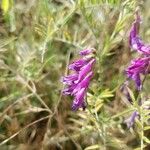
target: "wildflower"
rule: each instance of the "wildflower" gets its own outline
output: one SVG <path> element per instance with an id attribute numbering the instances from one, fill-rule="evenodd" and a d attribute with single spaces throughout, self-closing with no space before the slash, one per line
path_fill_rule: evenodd
<path id="1" fill-rule="evenodd" d="M 130 65 L 126 70 L 128 77 L 135 81 L 137 89 L 140 90 L 141 90 L 142 86 L 141 79 L 140 75 L 141 77 L 141 74 L 145 75 L 149 73 L 150 73 L 149 65 L 150 63 L 150 57 L 142 57 L 144 58 L 140 58 L 132 60 Z"/>
<path id="2" fill-rule="evenodd" d="M 95 51 L 92 49 L 85 49 L 87 50 L 83 50 L 78 54 L 80 54 L 82 58 L 73 62 L 73 63 L 69 65 L 69 70 L 72 70 L 73 72 L 73 74 L 67 76 L 62 78 L 62 82 L 66 85 L 68 86 L 63 90 L 63 94 L 66 95 L 70 95 L 74 97 L 73 104 L 72 103 L 72 108 L 73 110 L 77 110 L 77 109 L 81 108 L 85 109 L 86 105 L 86 104 L 85 100 L 87 91 L 90 81 L 91 80 L 93 76 L 93 72 L 92 69 L 95 62 L 96 61 L 93 55 Z"/>
<path id="3" fill-rule="evenodd" d="M 93 50 L 95 49 L 87 49 L 80 51 L 79 55 L 80 53 L 81 56 L 85 56 L 90 54 L 95 51 Z"/>
<path id="4" fill-rule="evenodd" d="M 128 128 L 131 128 L 133 125 L 135 121 L 135 119 L 139 117 L 139 113 L 136 111 L 134 111 L 129 118 L 125 120 L 125 124 L 126 123 Z"/>
<path id="5" fill-rule="evenodd" d="M 132 25 L 130 32 L 129 40 L 129 44 L 131 48 L 142 54 L 140 57 L 133 60 L 132 60 L 130 65 L 126 70 L 127 76 L 135 82 L 136 86 L 139 91 L 142 89 L 142 85 L 143 85 L 141 78 L 142 75 L 147 76 L 145 75 L 150 74 L 150 45 L 144 43 L 139 36 L 139 29 L 141 21 L 140 17 L 137 12 L 136 14 L 136 18 Z M 138 112 L 136 111 L 134 111 L 131 115 L 125 122 L 126 122 L 128 127 L 130 128 L 134 123 L 136 118 L 139 118 L 140 116 Z M 125 95 L 132 106 L 132 101 L 131 97 L 129 93 L 124 86 L 122 89 L 122 91 Z M 139 104 L 140 106 L 143 104 Z M 126 86 L 128 85 L 126 84 L 125 84 Z"/>
<path id="6" fill-rule="evenodd" d="M 132 97 L 131 99 L 130 93 L 129 93 L 127 88 L 129 83 L 128 82 L 127 80 L 126 82 L 121 85 L 120 90 L 124 95 L 127 99 L 127 103 L 131 103 L 132 101 Z"/>
<path id="7" fill-rule="evenodd" d="M 130 47 L 133 48 L 133 49 L 138 51 L 142 53 L 142 54 L 149 55 L 150 55 L 150 45 L 144 43 L 141 39 L 138 34 L 139 33 L 139 29 L 141 20 L 139 15 L 138 14 L 137 12 L 136 14 L 136 18 L 132 25 L 130 32 L 129 41 Z"/>
<path id="8" fill-rule="evenodd" d="M 142 55 L 140 58 L 132 60 L 131 64 L 130 65 L 126 70 L 127 76 L 131 79 L 135 81 L 137 89 L 140 90 L 142 89 L 141 74 L 145 75 L 150 73 L 150 67 L 149 69 L 150 61 L 150 45 L 145 44 L 140 38 L 138 34 L 139 32 L 139 28 L 141 20 L 137 12 L 136 14 L 136 18 L 132 26 L 130 31 L 129 42 L 130 47 L 139 52 L 143 54 Z"/>

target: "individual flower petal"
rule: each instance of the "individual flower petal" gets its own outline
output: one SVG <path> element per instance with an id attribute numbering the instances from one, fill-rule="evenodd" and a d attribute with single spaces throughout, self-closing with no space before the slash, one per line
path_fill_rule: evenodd
<path id="1" fill-rule="evenodd" d="M 62 80 L 61 80 L 64 84 L 69 85 L 73 84 L 78 78 L 78 74 L 71 74 L 73 75 L 69 75 L 67 76 L 62 78 Z"/>
<path id="2" fill-rule="evenodd" d="M 136 18 L 132 25 L 130 32 L 129 41 L 130 45 L 132 46 L 131 42 L 133 38 L 137 37 L 138 33 L 139 33 L 139 29 L 141 21 L 140 16 L 139 17 L 138 13 L 136 13 Z"/>
<path id="3" fill-rule="evenodd" d="M 134 111 L 129 118 L 125 120 L 125 124 L 126 123 L 128 128 L 131 128 L 132 127 L 134 123 L 136 118 L 138 118 L 139 114 L 137 111 Z"/>
<path id="4" fill-rule="evenodd" d="M 128 81 L 126 81 L 122 86 L 121 84 L 120 90 L 125 96 L 127 98 L 128 102 L 130 102 L 131 104 L 132 100 L 132 99 L 127 88 L 128 86 Z"/>
<path id="5" fill-rule="evenodd" d="M 73 93 L 76 93 L 83 88 L 87 88 L 89 85 L 91 79 L 93 75 L 93 74 L 92 70 L 91 72 L 87 74 L 85 78 L 79 83 L 73 91 Z"/>
<path id="6" fill-rule="evenodd" d="M 91 54 L 93 51 L 93 49 L 86 49 L 79 52 L 81 53 L 78 53 L 82 56 L 85 56 Z"/>
<path id="7" fill-rule="evenodd" d="M 76 61 L 69 65 L 69 69 L 71 70 L 80 71 L 81 68 L 88 63 L 87 61 L 83 59 L 80 59 Z"/>
<path id="8" fill-rule="evenodd" d="M 82 81 L 80 80 L 84 80 L 83 79 L 86 75 L 88 73 L 91 71 L 92 67 L 96 60 L 95 59 L 91 59 L 88 64 L 87 64 L 83 67 L 82 68 L 79 72 L 79 73 L 78 81 L 76 82 Z"/>
<path id="9" fill-rule="evenodd" d="M 73 91 L 76 87 L 78 85 L 74 84 L 71 84 L 73 85 L 70 85 L 62 91 L 63 95 L 73 95 Z"/>
<path id="10" fill-rule="evenodd" d="M 150 55 L 150 45 L 144 44 L 144 43 L 138 36 L 134 38 L 132 38 L 131 42 L 131 46 L 133 49 L 138 51 L 141 52 L 146 55 Z"/>
<path id="11" fill-rule="evenodd" d="M 130 43 L 131 48 L 133 48 L 133 49 L 143 53 L 143 54 L 148 55 L 150 54 L 150 45 L 144 43 L 141 39 L 138 34 L 139 34 L 139 29 L 141 20 L 139 15 L 138 14 L 137 12 L 136 17 L 136 18 L 132 25 L 130 32 L 129 41 L 129 45 Z"/>
<path id="12" fill-rule="evenodd" d="M 79 108 L 84 106 L 84 100 L 86 92 L 86 90 L 87 89 L 83 88 L 81 90 L 77 92 L 74 100 L 73 101 L 72 108 L 73 110 L 77 110 Z"/>
<path id="13" fill-rule="evenodd" d="M 135 82 L 138 90 L 141 90 L 142 88 L 141 80 L 140 75 L 140 74 L 135 74 L 134 76 L 133 74 L 133 79 Z"/>
<path id="14" fill-rule="evenodd" d="M 130 65 L 126 70 L 126 72 L 129 78 L 130 78 L 136 82 L 136 85 L 139 91 L 141 88 L 141 82 L 140 75 L 142 74 L 146 75 L 146 74 L 150 73 L 150 69 L 148 68 L 150 63 L 150 57 L 145 57 L 143 58 L 139 58 L 132 61 Z"/>

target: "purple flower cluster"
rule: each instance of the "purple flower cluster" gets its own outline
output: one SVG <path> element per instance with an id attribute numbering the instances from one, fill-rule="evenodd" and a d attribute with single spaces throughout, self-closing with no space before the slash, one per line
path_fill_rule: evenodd
<path id="1" fill-rule="evenodd" d="M 137 12 L 136 17 L 136 18 L 132 25 L 129 38 L 129 43 L 131 48 L 137 51 L 143 55 L 140 58 L 132 60 L 131 64 L 130 65 L 126 70 L 126 72 L 129 78 L 135 81 L 137 89 L 140 90 L 142 89 L 141 75 L 145 75 L 150 73 L 150 45 L 144 43 L 140 38 L 138 34 L 139 33 L 139 29 L 141 20 Z"/>
<path id="2" fill-rule="evenodd" d="M 136 16 L 136 18 L 132 25 L 130 32 L 129 41 L 129 43 L 130 47 L 140 53 L 141 53 L 141 57 L 140 57 L 136 59 L 132 60 L 130 65 L 126 70 L 127 76 L 131 79 L 135 81 L 137 89 L 140 91 L 142 88 L 143 83 L 142 83 L 141 79 L 141 75 L 147 76 L 145 75 L 150 74 L 150 45 L 144 43 L 140 38 L 138 34 L 139 34 L 139 29 L 141 20 L 140 17 L 137 11 Z M 134 124 L 135 120 L 135 119 L 140 117 L 138 112 L 139 111 L 135 110 L 128 119 L 126 119 L 127 126 L 130 128 Z M 126 87 L 128 83 L 129 82 L 126 82 L 123 87 L 123 92 L 126 96 L 130 104 L 132 104 L 132 100 L 128 91 Z M 141 103 L 140 105 L 142 105 Z"/>
<path id="3" fill-rule="evenodd" d="M 95 51 L 92 49 L 88 49 L 84 50 L 81 50 L 79 54 L 83 57 L 80 59 L 75 61 L 71 64 L 69 66 L 69 70 L 72 70 L 73 72 L 73 74 L 67 76 L 62 78 L 62 82 L 66 85 L 68 86 L 63 90 L 63 94 L 65 95 L 69 95 L 74 96 L 73 105 L 72 103 L 72 108 L 73 110 L 77 110 L 77 109 L 81 108 L 85 109 L 86 105 L 85 100 L 87 91 L 90 81 L 93 76 L 93 72 L 92 69 L 94 64 L 96 60 L 93 56 L 95 55 L 93 55 Z"/>

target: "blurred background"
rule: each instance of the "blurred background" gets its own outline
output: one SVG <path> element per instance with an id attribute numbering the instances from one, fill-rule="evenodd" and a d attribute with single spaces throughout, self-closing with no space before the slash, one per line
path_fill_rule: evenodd
<path id="1" fill-rule="evenodd" d="M 138 120 L 131 129 L 127 128 L 125 121 L 131 114 L 134 106 L 126 105 L 126 97 L 120 92 L 120 87 L 126 80 L 125 70 L 132 59 L 138 57 L 139 54 L 130 50 L 128 42 L 128 38 L 131 25 L 134 20 L 135 11 L 138 9 L 142 19 L 140 31 L 140 35 L 146 43 L 150 42 L 150 13 L 149 8 L 150 4 L 150 0 L 0 0 L 0 97 L 0 150 L 83 150 L 140 150 L 142 141 L 144 142 L 143 149 L 150 150 L 150 129 L 146 122 L 142 124 Z M 67 66 L 71 62 L 79 57 L 79 51 L 86 48 L 95 48 L 97 62 L 94 71 L 94 77 L 91 82 L 87 96 L 88 107 L 85 111 L 81 109 L 75 112 L 71 110 L 72 97 L 62 95 L 61 92 L 64 87 L 60 81 L 61 77 L 65 75 L 68 71 Z M 149 99 L 150 93 L 150 83 L 147 78 L 144 84 L 143 96 Z M 136 97 L 137 92 L 132 81 L 129 86 L 132 94 Z M 145 128 L 140 132 L 144 124 Z"/>

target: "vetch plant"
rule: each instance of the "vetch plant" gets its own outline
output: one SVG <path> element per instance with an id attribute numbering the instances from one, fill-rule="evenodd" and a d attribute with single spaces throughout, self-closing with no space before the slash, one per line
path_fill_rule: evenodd
<path id="1" fill-rule="evenodd" d="M 147 76 L 148 75 L 150 74 L 150 45 L 144 43 L 139 36 L 139 29 L 141 20 L 139 15 L 137 11 L 136 13 L 136 17 L 134 22 L 133 23 L 130 31 L 129 42 L 130 47 L 140 53 L 141 55 L 140 57 L 133 60 L 132 60 L 130 65 L 126 70 L 127 76 L 135 82 L 138 93 L 136 97 L 136 99 L 133 93 L 128 87 L 128 81 L 124 83 L 123 89 L 122 87 L 123 92 L 127 98 L 129 103 L 129 106 L 134 109 L 134 110 L 129 118 L 125 120 L 126 124 L 127 124 L 128 128 L 131 128 L 133 125 L 136 119 L 137 119 L 137 124 L 140 130 L 139 132 L 141 144 L 141 150 L 144 148 L 144 144 L 146 143 L 150 143 L 149 139 L 144 135 L 144 130 L 145 130 L 147 125 L 149 125 L 149 114 L 148 112 L 150 107 L 148 102 L 148 98 L 142 94 L 143 92 L 143 86 Z M 143 75 L 143 80 L 142 78 Z"/>
<path id="2" fill-rule="evenodd" d="M 149 45 L 142 41 L 139 31 L 141 19 L 137 13 L 135 20 L 129 29 L 129 23 L 137 7 L 142 11 L 146 25 L 142 27 L 143 34 L 148 37 L 150 33 L 148 28 L 149 10 L 149 0 L 142 1 L 130 0 L 92 0 L 88 1 L 84 0 L 75 1 L 71 0 L 67 1 L 58 0 L 48 1 L 48 0 L 28 2 L 24 3 L 20 1 L 2 0 L 0 12 L 0 70 L 1 74 L 0 79 L 0 107 L 1 111 L 0 122 L 0 133 L 1 137 L 0 142 L 0 149 L 4 149 L 14 147 L 17 149 L 48 149 L 81 149 L 88 150 L 93 149 L 128 150 L 149 149 L 150 142 L 149 137 L 150 114 L 149 69 Z M 135 58 L 126 70 L 128 78 L 122 87 L 122 94 L 118 89 L 126 76 L 121 73 L 126 63 L 130 63 L 130 54 L 126 49 L 128 44 L 133 51 Z M 82 51 L 75 51 L 78 58 L 72 62 L 71 50 L 78 49 Z M 129 43 L 125 42 L 127 30 L 130 32 Z M 68 106 L 66 99 L 72 100 L 72 111 Z M 61 92 L 62 85 L 59 80 L 64 71 L 65 74 L 61 81 L 65 84 Z M 130 89 L 131 80 L 134 83 L 136 88 Z M 97 50 L 95 58 L 95 50 L 89 47 L 93 47 Z M 125 107 L 123 101 L 128 105 Z M 63 64 L 67 64 L 67 68 Z"/>
<path id="3" fill-rule="evenodd" d="M 143 55 L 139 58 L 132 60 L 130 65 L 126 70 L 126 72 L 129 78 L 135 81 L 137 89 L 140 90 L 142 89 L 142 85 L 141 76 L 142 74 L 146 76 L 146 75 L 150 73 L 150 67 L 149 69 L 150 61 L 150 45 L 145 44 L 140 38 L 138 34 L 139 32 L 140 21 L 141 21 L 140 17 L 137 12 L 136 14 L 136 18 L 133 24 L 132 25 L 130 33 L 129 42 L 131 48 L 137 51 Z"/>
<path id="4" fill-rule="evenodd" d="M 93 76 L 93 70 L 92 72 L 93 66 L 96 60 L 93 55 L 95 51 L 94 49 L 88 49 L 81 51 L 80 54 L 83 57 L 80 59 L 75 61 L 71 64 L 69 66 L 69 70 L 72 70 L 73 72 L 73 74 L 67 76 L 62 78 L 62 82 L 68 86 L 63 90 L 63 94 L 65 95 L 69 95 L 74 96 L 73 104 L 72 105 L 72 109 L 74 110 L 78 110 L 76 109 L 81 108 L 85 109 L 86 105 L 86 102 L 85 102 L 87 90 L 91 79 Z"/>

